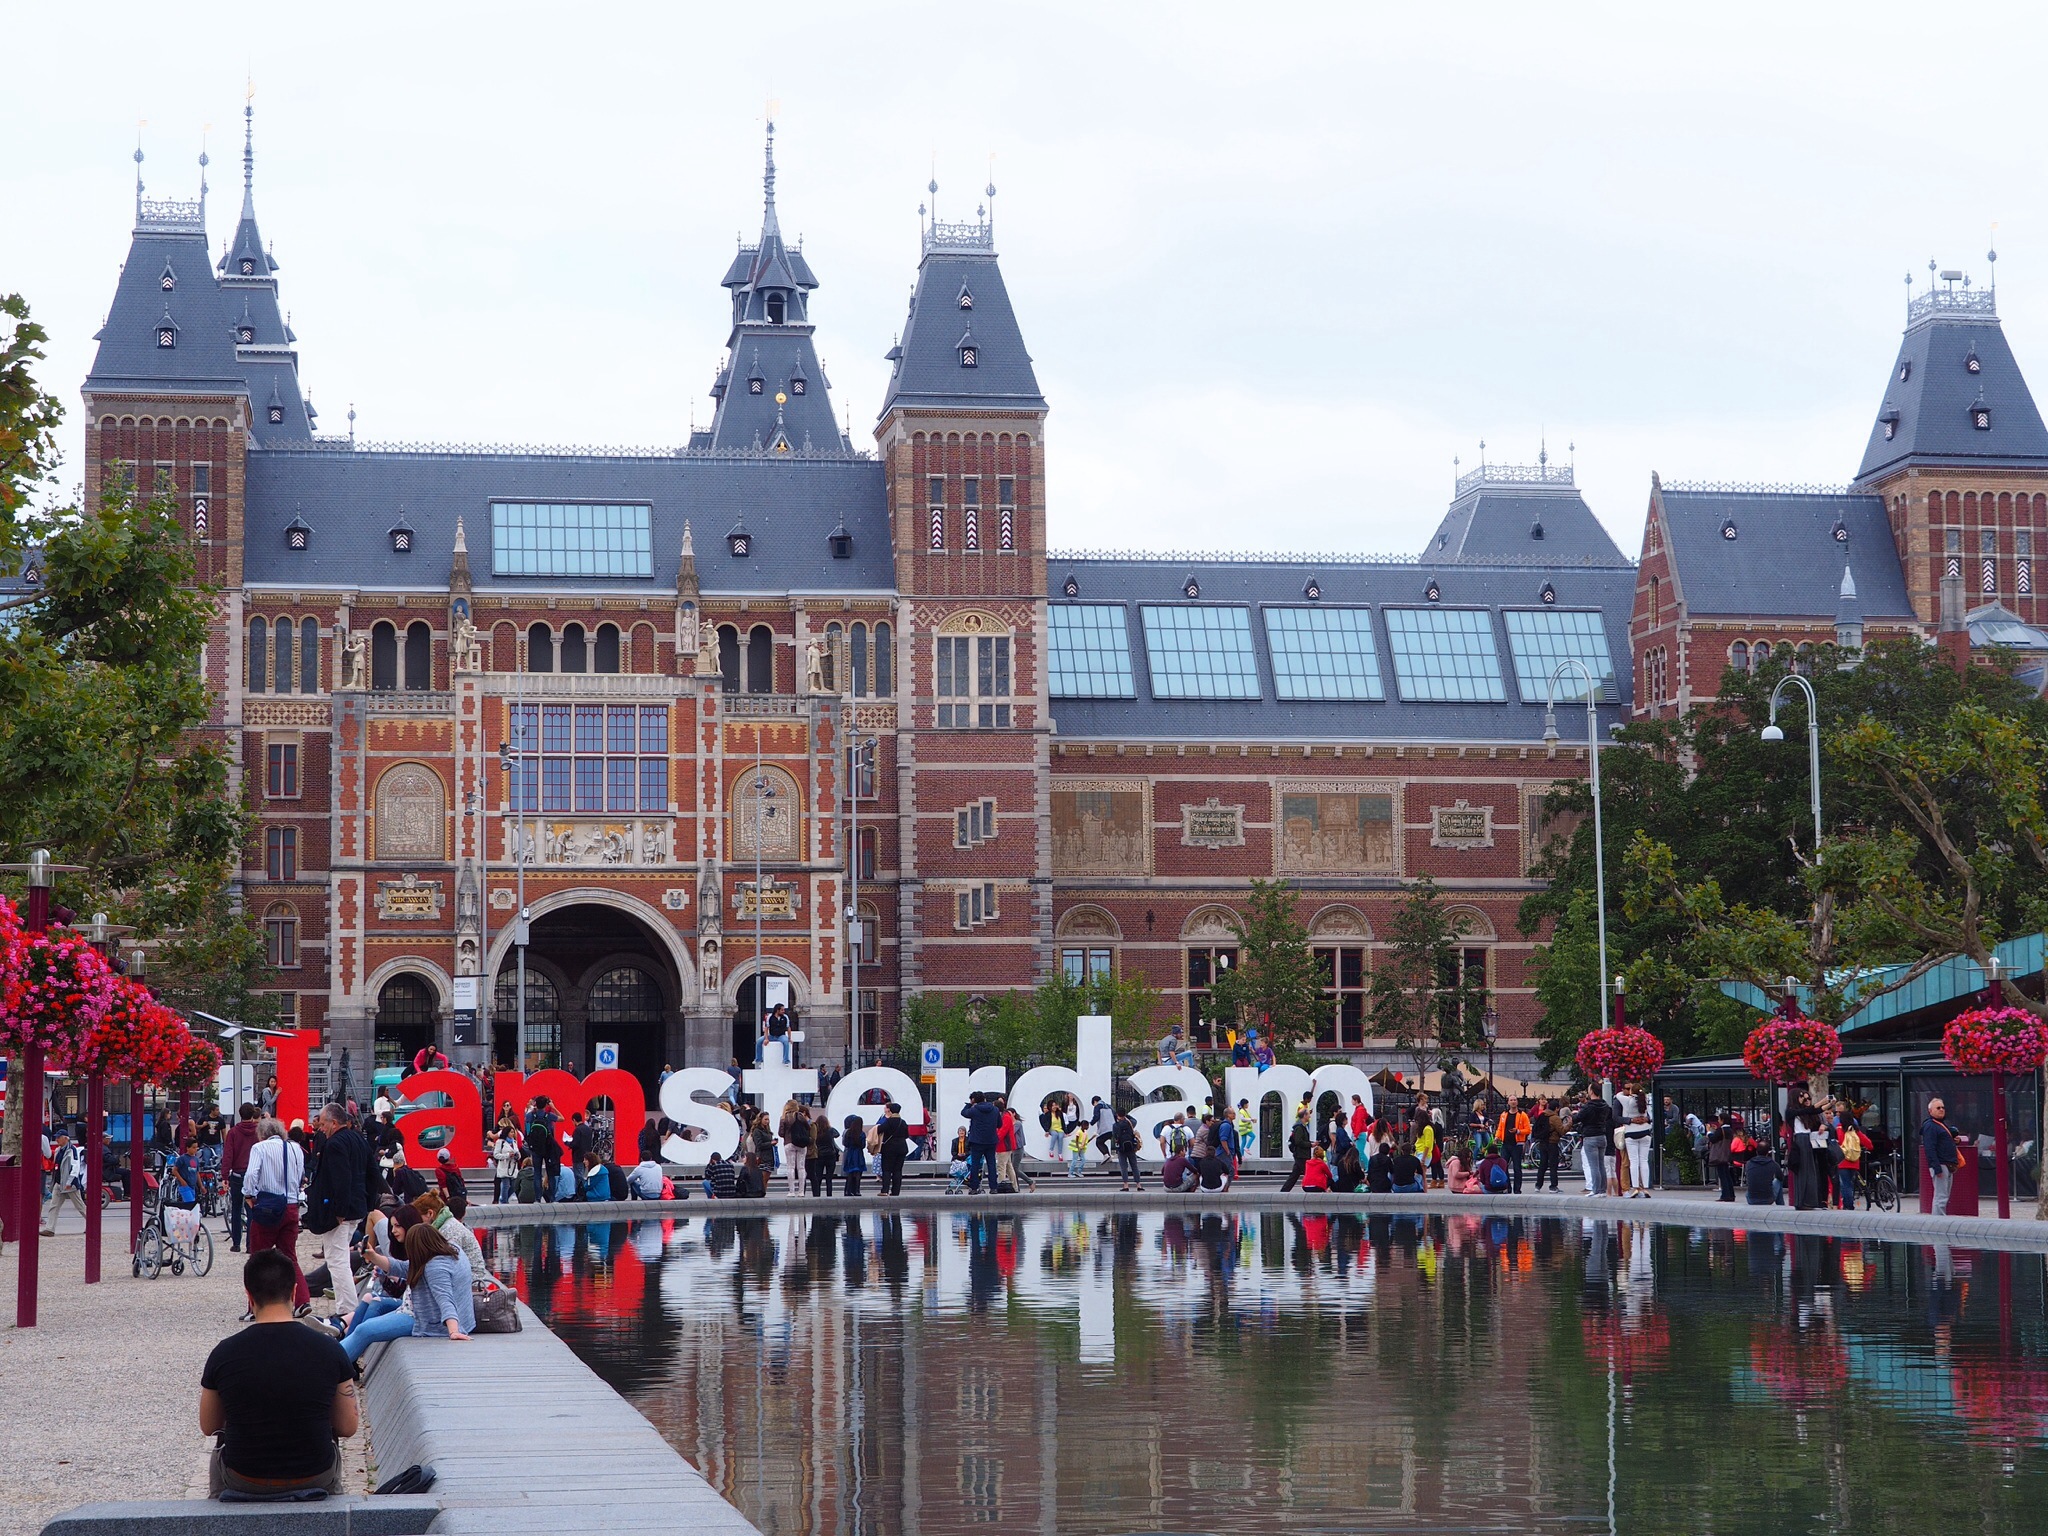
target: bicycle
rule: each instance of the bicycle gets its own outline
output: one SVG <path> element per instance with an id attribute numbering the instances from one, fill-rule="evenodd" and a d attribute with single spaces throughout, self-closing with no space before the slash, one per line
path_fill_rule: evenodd
<path id="1" fill-rule="evenodd" d="M 189 1264 L 196 1278 L 209 1273 L 214 1257 L 213 1239 L 196 1207 L 173 1207 L 169 1205 L 163 1182 L 150 1178 L 147 1188 L 154 1190 L 155 1198 L 151 1203 L 131 1261 L 133 1275 L 140 1278 L 156 1279 L 167 1264 L 175 1275 L 182 1275 Z M 189 1239 L 182 1242 L 171 1233 L 165 1214 L 172 1209 L 190 1209 L 194 1215 L 196 1223 Z"/>
<path id="2" fill-rule="evenodd" d="M 1899 1198 L 1895 1170 L 1897 1154 L 1889 1154 L 1880 1159 L 1866 1153 L 1858 1181 L 1867 1208 L 1873 1207 L 1887 1211 L 1897 1210 Z"/>

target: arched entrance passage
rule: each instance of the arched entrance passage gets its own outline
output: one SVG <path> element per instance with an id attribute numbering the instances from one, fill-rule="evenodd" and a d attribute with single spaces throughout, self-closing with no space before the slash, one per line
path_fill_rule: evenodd
<path id="1" fill-rule="evenodd" d="M 426 978 L 409 972 L 392 976 L 379 988 L 374 1038 L 374 1058 L 376 1067 L 405 1067 L 420 1050 L 435 1042 L 437 1009 L 434 989 Z"/>
<path id="2" fill-rule="evenodd" d="M 609 904 L 569 901 L 533 917 L 527 959 L 527 1056 L 517 1064 L 518 954 L 510 945 L 494 946 L 493 1037 L 497 1060 L 532 1071 L 557 1065 L 584 1076 L 596 1069 L 596 1051 L 601 1042 L 618 1045 L 620 1067 L 638 1077 L 653 1104 L 663 1065 L 676 1059 L 679 1047 L 670 1043 L 672 1028 L 680 1040 L 681 984 L 669 941 L 636 916 Z"/>
<path id="3" fill-rule="evenodd" d="M 797 981 L 786 973 L 771 967 L 767 971 L 755 970 L 740 977 L 734 986 L 734 1004 L 732 1012 L 732 1054 L 744 1068 L 756 1064 L 758 1045 L 762 1032 L 762 1022 L 773 1002 L 779 999 L 785 1001 L 793 1030 L 802 1030 L 801 1008 L 802 993 Z M 793 1059 L 798 1066 L 804 1064 L 804 1047 L 800 1044 L 793 1048 Z"/>

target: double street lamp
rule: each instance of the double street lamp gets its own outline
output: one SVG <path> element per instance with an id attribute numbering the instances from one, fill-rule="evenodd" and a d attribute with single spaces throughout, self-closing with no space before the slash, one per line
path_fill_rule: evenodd
<path id="1" fill-rule="evenodd" d="M 1780 703 L 1788 687 L 1795 687 L 1805 695 L 1808 711 L 1807 731 L 1810 776 L 1809 799 L 1817 855 L 1822 835 L 1820 749 L 1817 696 L 1809 680 L 1798 672 L 1788 672 L 1774 687 L 1769 702 L 1769 720 L 1760 737 L 1765 743 L 1783 743 L 1785 735 L 1777 720 Z"/>

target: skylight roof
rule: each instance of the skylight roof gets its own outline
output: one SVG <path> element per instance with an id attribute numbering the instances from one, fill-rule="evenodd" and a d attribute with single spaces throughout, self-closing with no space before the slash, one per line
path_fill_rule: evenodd
<path id="1" fill-rule="evenodd" d="M 1599 702 L 1616 702 L 1618 691 L 1603 618 L 1599 611 L 1508 609 L 1503 612 L 1516 672 L 1518 690 L 1524 702 L 1541 703 L 1549 698 L 1549 680 L 1560 663 L 1575 658 L 1585 666 L 1600 687 Z M 1576 668 L 1569 668 L 1558 679 L 1557 699 L 1584 702 L 1586 692 L 1584 680 Z"/>
<path id="2" fill-rule="evenodd" d="M 1264 617 L 1278 697 L 1283 700 L 1381 701 L 1385 697 L 1368 611 L 1362 608 L 1278 607 L 1265 609 Z"/>
<path id="3" fill-rule="evenodd" d="M 1054 604 L 1050 606 L 1049 693 L 1054 698 L 1108 698 L 1127 699 L 1135 697 L 1126 612 L 1122 604 Z"/>
<path id="4" fill-rule="evenodd" d="M 497 502 L 492 505 L 492 570 L 498 576 L 609 577 L 652 577 L 651 506 L 644 504 L 600 504 Z"/>
<path id="5" fill-rule="evenodd" d="M 1148 657 L 1152 695 L 1156 698 L 1256 699 L 1262 696 L 1247 609 L 1239 607 L 1141 605 L 1140 611 Z"/>
<path id="6" fill-rule="evenodd" d="M 1505 702 L 1504 685 L 1488 610 L 1447 608 L 1387 608 L 1384 612 L 1394 669 L 1402 699 L 1416 701 Z"/>

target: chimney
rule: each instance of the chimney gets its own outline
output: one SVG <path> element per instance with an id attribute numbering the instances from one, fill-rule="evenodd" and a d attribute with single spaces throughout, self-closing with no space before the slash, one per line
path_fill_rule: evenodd
<path id="1" fill-rule="evenodd" d="M 1964 616 L 1965 591 L 1963 577 L 1959 569 L 1951 569 L 1942 576 L 1940 591 L 1940 620 L 1936 644 L 1943 658 L 1960 673 L 1970 665 L 1970 639 Z"/>

